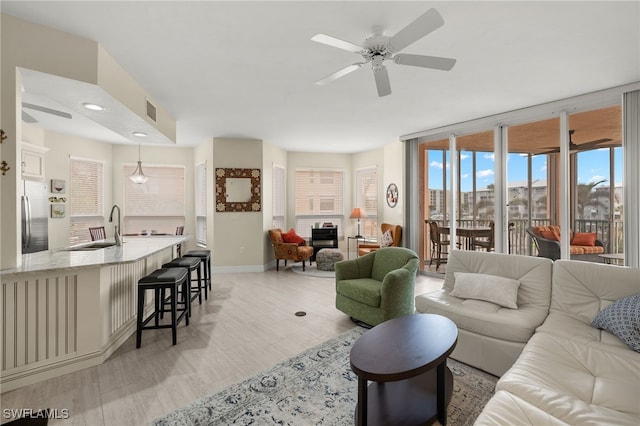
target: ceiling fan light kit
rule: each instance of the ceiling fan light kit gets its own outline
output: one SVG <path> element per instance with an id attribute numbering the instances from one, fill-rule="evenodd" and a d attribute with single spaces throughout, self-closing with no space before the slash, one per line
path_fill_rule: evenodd
<path id="1" fill-rule="evenodd" d="M 429 10 L 391 37 L 380 34 L 375 34 L 365 40 L 362 47 L 347 41 L 323 34 L 318 34 L 312 37 L 312 41 L 327 45 L 361 55 L 364 61 L 347 66 L 317 81 L 316 85 L 323 86 L 344 76 L 360 68 L 365 64 L 371 63 L 377 90 L 380 97 L 386 96 L 391 93 L 391 87 L 387 69 L 383 62 L 388 60 L 400 65 L 405 65 L 447 71 L 451 70 L 456 63 L 456 59 L 412 54 L 396 54 L 400 51 L 444 25 L 444 20 L 434 8 Z"/>

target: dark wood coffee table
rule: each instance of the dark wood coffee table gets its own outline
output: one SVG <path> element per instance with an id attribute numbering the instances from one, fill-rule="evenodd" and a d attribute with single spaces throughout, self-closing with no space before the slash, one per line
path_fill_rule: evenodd
<path id="1" fill-rule="evenodd" d="M 453 387 L 453 378 L 451 372 L 446 365 L 446 360 L 457 344 L 458 329 L 452 321 L 440 315 L 428 314 L 415 314 L 386 321 L 366 332 L 356 341 L 350 353 L 351 367 L 358 377 L 358 404 L 356 410 L 356 424 L 361 425 L 371 424 L 378 425 L 420 425 L 433 423 L 437 419 L 442 425 L 446 425 L 446 408 L 451 398 Z"/>

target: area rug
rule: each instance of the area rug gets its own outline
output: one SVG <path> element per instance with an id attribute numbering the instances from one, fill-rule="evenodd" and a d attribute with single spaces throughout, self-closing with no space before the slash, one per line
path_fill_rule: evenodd
<path id="1" fill-rule="evenodd" d="M 328 278 L 335 278 L 335 271 L 328 271 L 318 270 L 315 263 L 311 265 L 306 265 L 304 272 L 302 269 L 302 265 L 298 264 L 292 265 L 290 269 L 294 272 L 302 275 L 315 277 Z"/>
<path id="2" fill-rule="evenodd" d="M 205 397 L 153 421 L 152 425 L 314 425 L 353 425 L 357 396 L 357 376 L 350 370 L 349 353 L 353 344 L 366 329 L 357 327 L 341 335 L 276 365 L 272 368 L 214 394 Z M 451 402 L 448 407 L 448 424 L 453 425 L 471 425 L 494 392 L 497 378 L 493 376 L 450 359 L 447 363 L 454 376 L 454 388 Z"/>

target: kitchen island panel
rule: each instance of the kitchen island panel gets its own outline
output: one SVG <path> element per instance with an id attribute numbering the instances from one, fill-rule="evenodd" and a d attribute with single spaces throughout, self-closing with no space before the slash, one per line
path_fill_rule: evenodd
<path id="1" fill-rule="evenodd" d="M 0 364 L 2 368 L 0 379 L 1 391 L 5 392 L 20 387 L 100 364 L 104 361 L 135 332 L 136 320 L 137 283 L 139 279 L 174 258 L 175 245 L 172 240 L 159 248 L 155 243 L 145 255 L 136 254 L 135 259 L 119 262 L 112 259 L 106 264 L 94 264 L 62 269 L 49 269 L 38 266 L 34 272 L 3 274 L 0 295 L 0 305 L 2 313 Z M 154 300 L 150 298 L 145 306 L 148 312 L 153 306 Z"/>

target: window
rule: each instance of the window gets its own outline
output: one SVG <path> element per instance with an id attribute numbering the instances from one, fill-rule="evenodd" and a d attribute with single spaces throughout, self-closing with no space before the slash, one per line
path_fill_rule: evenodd
<path id="1" fill-rule="evenodd" d="M 206 247 L 207 243 L 207 229 L 206 225 L 207 215 L 207 187 L 206 176 L 207 178 L 206 161 L 196 165 L 195 180 L 195 198 L 196 229 L 195 236 L 197 244 Z"/>
<path id="2" fill-rule="evenodd" d="M 278 228 L 285 229 L 285 224 L 286 195 L 285 188 L 285 171 L 284 167 L 274 164 L 273 163 L 272 172 L 272 228 Z"/>
<path id="3" fill-rule="evenodd" d="M 361 219 L 361 234 L 367 238 L 377 238 L 378 232 L 377 211 L 378 199 L 377 195 L 378 193 L 377 170 L 376 166 L 362 169 L 356 171 L 356 202 L 355 206 L 363 209 L 368 217 Z"/>
<path id="4" fill-rule="evenodd" d="M 70 176 L 71 176 L 70 200 L 69 204 L 70 210 L 70 237 L 69 241 L 71 245 L 92 241 L 88 229 L 90 227 L 104 226 L 103 185 L 103 163 L 98 161 L 83 159 L 71 158 L 70 162 L 71 170 Z"/>
<path id="5" fill-rule="evenodd" d="M 328 222 L 338 225 L 338 232 L 340 237 L 344 235 L 344 208 L 343 203 L 344 181 L 344 172 L 340 170 L 320 169 L 300 169 L 295 171 L 295 213 L 296 217 L 295 226 L 296 232 L 303 237 L 307 238 L 311 237 L 311 228 L 317 221 L 321 224 Z"/>
<path id="6" fill-rule="evenodd" d="M 165 165 L 161 166 L 145 165 L 145 173 L 149 178 L 148 182 L 141 184 L 133 183 L 128 177 L 135 169 L 135 165 L 124 165 L 124 204 L 123 213 L 124 217 L 123 226 L 125 233 L 141 233 L 141 231 L 154 232 L 158 234 L 175 234 L 176 228 L 184 225 L 185 209 L 185 168 L 181 166 L 171 166 Z"/>

